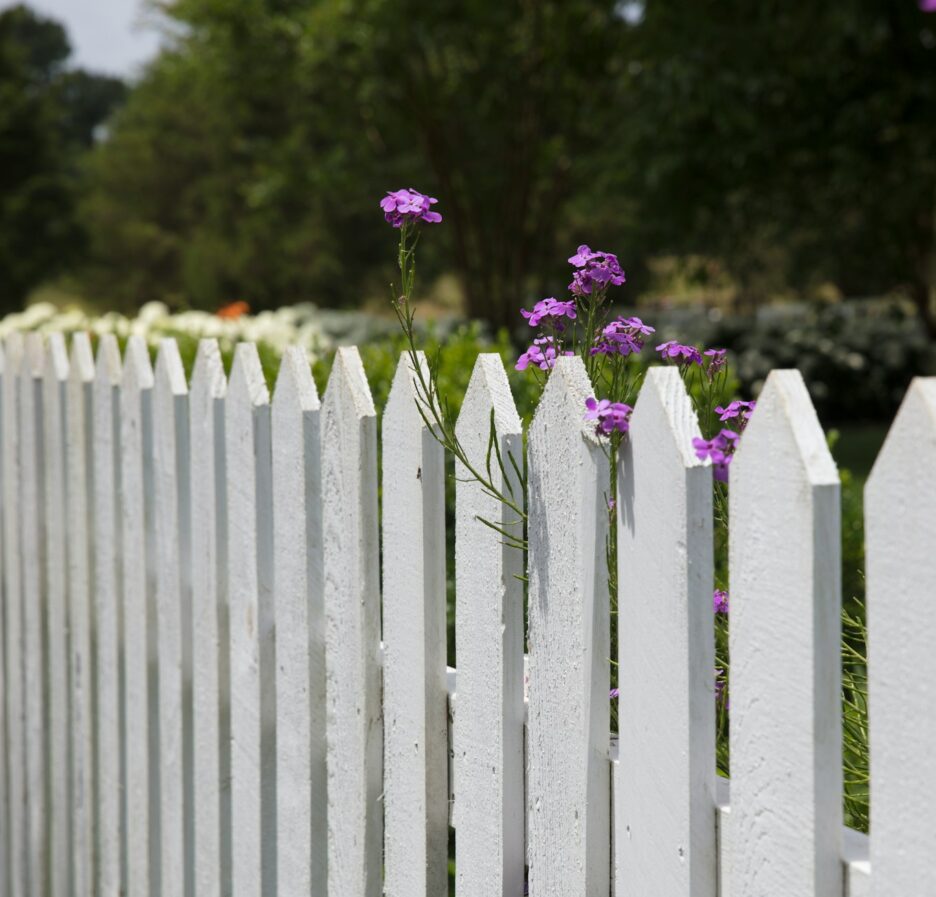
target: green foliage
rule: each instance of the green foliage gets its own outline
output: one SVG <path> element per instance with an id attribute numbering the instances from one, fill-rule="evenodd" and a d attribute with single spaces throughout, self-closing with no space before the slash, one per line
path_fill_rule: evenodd
<path id="1" fill-rule="evenodd" d="M 31 288 L 77 261 L 82 249 L 82 232 L 74 213 L 76 178 L 80 151 L 91 143 L 93 131 L 121 96 L 120 82 L 78 71 L 63 70 L 70 51 L 63 27 L 30 11 L 26 6 L 15 6 L 0 12 L 0 298 L 0 313 L 17 309 Z"/>

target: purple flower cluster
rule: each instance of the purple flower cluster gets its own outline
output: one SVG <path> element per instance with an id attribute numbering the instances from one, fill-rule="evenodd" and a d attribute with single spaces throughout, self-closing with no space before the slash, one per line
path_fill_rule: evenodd
<path id="1" fill-rule="evenodd" d="M 700 437 L 694 437 L 693 444 L 696 455 L 700 460 L 710 459 L 713 467 L 713 474 L 715 479 L 722 482 L 728 482 L 728 469 L 735 452 L 739 438 L 739 434 L 729 429 L 724 429 L 711 440 L 706 440 Z"/>
<path id="2" fill-rule="evenodd" d="M 568 288 L 574 295 L 583 296 L 591 294 L 594 288 L 603 289 L 610 285 L 623 285 L 626 280 L 625 274 L 615 254 L 601 251 L 594 251 L 582 243 L 574 255 L 567 260 L 577 269 Z"/>
<path id="3" fill-rule="evenodd" d="M 574 321 L 577 316 L 575 300 L 560 301 L 553 297 L 549 297 L 538 302 L 534 306 L 532 312 L 522 308 L 520 314 L 528 320 L 530 327 L 537 327 L 544 318 L 549 319 L 549 321 L 556 330 L 561 331 L 564 326 L 562 320 L 563 316 Z"/>
<path id="4" fill-rule="evenodd" d="M 534 340 L 533 344 L 519 357 L 514 369 L 524 371 L 531 363 L 543 370 L 549 370 L 553 368 L 559 355 L 572 356 L 573 352 L 559 350 L 552 336 L 545 336 Z"/>
<path id="5" fill-rule="evenodd" d="M 598 400 L 592 397 L 587 399 L 585 403 L 587 411 L 584 416 L 584 420 L 593 420 L 597 422 L 596 428 L 599 433 L 609 435 L 615 431 L 623 433 L 627 432 L 629 428 L 629 423 L 632 407 L 626 404 L 618 402 L 612 402 L 607 399 Z"/>
<path id="6" fill-rule="evenodd" d="M 405 223 L 411 223 L 422 221 L 429 223 L 438 223 L 442 221 L 442 216 L 437 212 L 431 211 L 430 207 L 439 201 L 435 198 L 427 196 L 413 189 L 402 189 L 390 192 L 380 202 L 386 221 L 396 228 L 400 228 Z"/>
<path id="7" fill-rule="evenodd" d="M 707 349 L 703 354 L 708 358 L 708 364 L 706 368 L 706 374 L 710 380 L 727 365 L 727 350 L 720 348 Z"/>
<path id="8" fill-rule="evenodd" d="M 729 612 L 729 595 L 727 591 L 716 589 L 713 594 L 713 613 L 718 614 L 727 615 Z"/>
<path id="9" fill-rule="evenodd" d="M 697 348 L 693 346 L 681 344 L 674 340 L 670 340 L 661 344 L 656 347 L 656 351 L 660 353 L 662 360 L 675 360 L 680 364 L 684 365 L 697 364 L 702 365 L 702 358 L 701 354 Z"/>
<path id="10" fill-rule="evenodd" d="M 640 318 L 634 317 L 625 318 L 619 317 L 603 328 L 596 344 L 591 350 L 591 354 L 613 354 L 626 355 L 639 353 L 644 345 L 644 337 L 655 332 L 654 328 L 644 324 Z"/>
<path id="11" fill-rule="evenodd" d="M 720 421 L 725 422 L 732 419 L 738 419 L 739 427 L 743 431 L 756 407 L 756 401 L 745 401 L 738 400 L 730 402 L 726 407 L 716 405 L 715 413 L 719 415 Z"/>

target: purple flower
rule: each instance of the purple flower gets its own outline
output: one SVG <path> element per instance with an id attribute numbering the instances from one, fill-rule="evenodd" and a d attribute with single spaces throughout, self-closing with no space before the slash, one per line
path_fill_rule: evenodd
<path id="1" fill-rule="evenodd" d="M 738 417 L 740 429 L 743 430 L 746 426 L 752 414 L 756 407 L 756 401 L 745 401 L 738 400 L 730 402 L 726 407 L 716 406 L 715 411 L 719 416 L 720 421 L 724 422 Z"/>
<path id="2" fill-rule="evenodd" d="M 936 0 L 919 0 L 919 7 L 922 12 L 936 12 Z"/>
<path id="3" fill-rule="evenodd" d="M 437 223 L 442 221 L 442 217 L 438 212 L 430 211 L 430 206 L 438 202 L 436 198 L 427 196 L 413 189 L 402 189 L 390 192 L 381 200 L 380 205 L 384 213 L 386 221 L 399 229 L 403 224 L 421 221 L 429 223 Z"/>
<path id="4" fill-rule="evenodd" d="M 609 698 L 612 699 L 618 698 L 620 694 L 619 688 L 612 688 L 609 693 Z"/>
<path id="5" fill-rule="evenodd" d="M 726 694 L 727 690 L 727 680 L 724 678 L 725 670 L 720 668 L 714 668 L 715 680 L 715 693 L 716 701 L 720 703 L 725 698 L 726 710 L 729 707 Z"/>
<path id="6" fill-rule="evenodd" d="M 590 396 L 585 403 L 587 411 L 584 416 L 585 420 L 597 420 L 597 432 L 609 435 L 615 431 L 623 433 L 629 429 L 629 419 L 633 408 L 626 404 L 605 399 L 599 401 Z"/>
<path id="7" fill-rule="evenodd" d="M 663 360 L 672 359 L 676 359 L 679 364 L 687 365 L 694 364 L 702 365 L 702 357 L 697 347 L 680 344 L 676 340 L 671 340 L 657 346 L 655 351 L 659 352 Z"/>
<path id="8" fill-rule="evenodd" d="M 553 297 L 549 297 L 536 303 L 532 311 L 521 309 L 520 314 L 528 320 L 531 327 L 537 327 L 543 318 L 554 318 L 553 325 L 558 330 L 562 329 L 561 318 L 566 317 L 574 321 L 577 317 L 576 306 L 574 300 L 560 301 Z"/>
<path id="9" fill-rule="evenodd" d="M 635 317 L 627 318 L 620 317 L 603 328 L 601 335 L 595 347 L 591 349 L 591 354 L 619 354 L 624 356 L 639 353 L 644 345 L 643 336 L 654 333 L 654 328 L 645 325 L 640 319 Z"/>
<path id="10" fill-rule="evenodd" d="M 710 459 L 713 467 L 713 474 L 715 479 L 722 482 L 728 482 L 728 469 L 736 448 L 739 434 L 731 430 L 724 429 L 711 440 L 706 440 L 700 437 L 694 437 L 693 444 L 697 457 L 701 460 Z"/>
<path id="11" fill-rule="evenodd" d="M 706 371 L 707 376 L 711 380 L 722 369 L 727 365 L 727 349 L 717 349 L 716 348 L 705 350 L 704 355 L 710 359 Z"/>
<path id="12" fill-rule="evenodd" d="M 577 269 L 569 286 L 570 291 L 576 295 L 582 296 L 590 294 L 595 286 L 601 289 L 611 285 L 622 285 L 627 280 L 616 255 L 601 251 L 594 251 L 584 244 L 579 246 L 577 252 L 567 260 Z"/>
<path id="13" fill-rule="evenodd" d="M 518 358 L 515 368 L 521 371 L 526 370 L 531 363 L 543 370 L 548 370 L 554 367 L 558 354 L 569 356 L 575 354 L 570 351 L 559 352 L 552 337 L 546 336 L 534 340 L 533 344 Z"/>
<path id="14" fill-rule="evenodd" d="M 713 594 L 713 612 L 716 614 L 720 614 L 727 615 L 729 612 L 729 596 L 727 591 L 716 589 Z"/>

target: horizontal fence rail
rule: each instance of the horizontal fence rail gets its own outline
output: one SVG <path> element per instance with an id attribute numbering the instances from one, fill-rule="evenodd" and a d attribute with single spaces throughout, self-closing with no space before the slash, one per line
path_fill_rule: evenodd
<path id="1" fill-rule="evenodd" d="M 843 829 L 839 647 L 841 606 L 839 478 L 802 379 L 795 370 L 771 373 L 731 470 L 731 783 L 715 774 L 712 468 L 691 450 L 699 426 L 677 369 L 651 369 L 644 382 L 617 468 L 617 615 L 608 606 L 609 464 L 583 409 L 592 388 L 579 359 L 560 359 L 525 438 L 500 357 L 479 356 L 456 427 L 465 455 L 455 465 L 455 670 L 447 665 L 445 457 L 419 407 L 424 356 L 401 356 L 386 410 L 375 408 L 357 349 L 339 349 L 321 402 L 302 351 L 287 350 L 271 395 L 254 345 L 238 345 L 228 379 L 217 343 L 202 340 L 189 384 L 174 340 L 164 340 L 154 360 L 138 337 L 121 353 L 114 339 L 12 334 L 0 348 L 0 460 L 2 599 L 0 646 L 0 897 L 444 897 L 452 874 L 458 897 L 907 897 L 936 893 L 933 699 L 936 567 L 936 380 L 915 380 L 869 481 L 867 509 L 873 836 Z M 609 668 L 613 626 L 617 626 L 619 733 L 610 734 Z M 515 500 L 512 511 L 471 478 L 467 463 Z"/>

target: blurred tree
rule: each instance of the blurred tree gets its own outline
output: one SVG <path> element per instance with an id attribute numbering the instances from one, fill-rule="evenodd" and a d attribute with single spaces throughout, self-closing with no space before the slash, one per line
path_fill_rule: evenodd
<path id="1" fill-rule="evenodd" d="M 63 70 L 70 51 L 64 29 L 57 23 L 41 17 L 22 5 L 0 11 L 0 313 L 18 308 L 29 289 L 74 262 L 80 251 L 82 234 L 74 216 L 74 190 L 78 148 L 89 145 L 95 128 L 122 94 L 122 84 L 114 79 Z"/>

